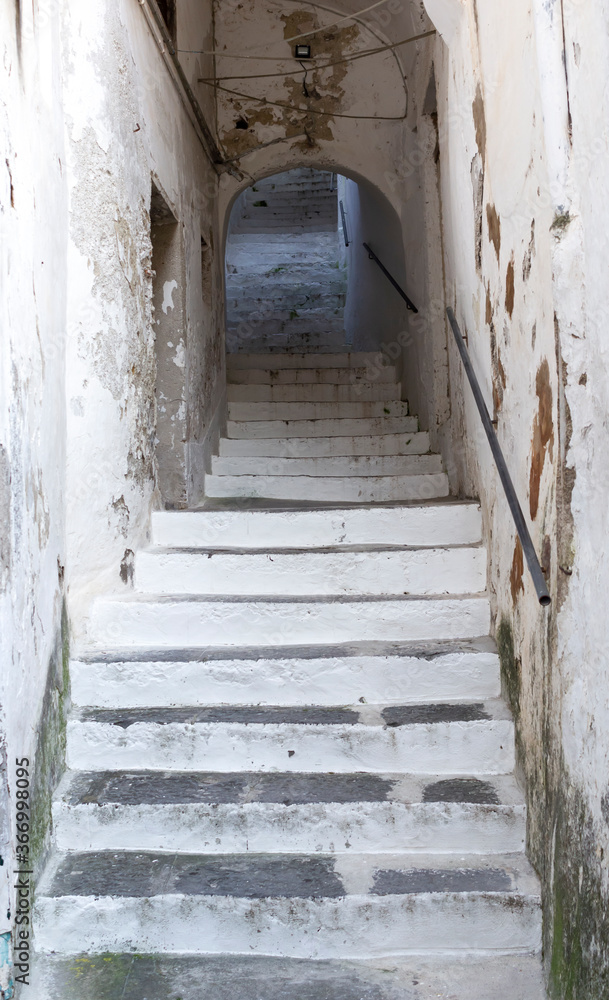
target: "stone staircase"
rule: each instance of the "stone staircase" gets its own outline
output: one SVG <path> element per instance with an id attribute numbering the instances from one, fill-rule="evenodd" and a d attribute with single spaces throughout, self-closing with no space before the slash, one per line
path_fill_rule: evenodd
<path id="1" fill-rule="evenodd" d="M 429 455 L 429 440 L 402 403 L 394 372 L 377 354 L 272 358 L 241 355 L 229 359 L 229 421 L 209 483 L 210 498 L 200 511 L 154 513 L 151 546 L 136 555 L 134 589 L 128 596 L 100 598 L 93 606 L 71 671 L 74 711 L 67 732 L 67 771 L 54 804 L 55 855 L 37 891 L 36 946 L 45 958 L 37 1000 L 60 996 L 99 1000 L 106 997 L 263 1000 L 422 1000 L 436 996 L 486 1000 L 498 990 L 513 1000 L 537 1000 L 543 995 L 535 953 L 540 947 L 540 887 L 524 853 L 526 807 L 514 774 L 514 726 L 501 696 L 498 658 L 491 638 L 480 511 L 475 502 L 450 499 L 439 456 Z M 66 992 L 71 956 L 81 956 L 79 993 Z M 156 956 L 135 965 L 129 954 Z M 439 981 L 453 984 L 453 992 L 438 992 Z"/>
<path id="2" fill-rule="evenodd" d="M 296 347 L 308 351 L 324 349 L 344 350 L 345 336 L 343 319 L 346 291 L 346 272 L 339 242 L 337 211 L 337 193 L 330 173 L 309 169 L 299 169 L 269 177 L 243 192 L 232 213 L 226 253 L 227 349 L 232 352 L 243 350 L 270 351 Z"/>
<path id="3" fill-rule="evenodd" d="M 273 175 L 258 181 L 243 192 L 231 228 L 232 232 L 240 234 L 267 233 L 273 231 L 288 233 L 307 232 L 327 232 L 336 231 L 338 223 L 337 192 L 332 173 L 308 168 L 300 168 Z"/>

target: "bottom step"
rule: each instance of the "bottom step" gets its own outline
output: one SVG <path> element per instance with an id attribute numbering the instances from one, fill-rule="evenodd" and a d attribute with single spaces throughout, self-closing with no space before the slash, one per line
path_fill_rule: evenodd
<path id="1" fill-rule="evenodd" d="M 74 853 L 63 855 L 54 874 L 39 888 L 36 919 L 36 944 L 38 951 L 68 954 L 136 951 L 140 953 L 253 954 L 305 959 L 368 958 L 437 952 L 537 952 L 541 943 L 539 883 L 523 855 L 384 855 L 330 856 L 247 854 L 235 855 L 196 855 L 124 852 Z"/>
<path id="2" fill-rule="evenodd" d="M 509 1000 L 545 1000 L 541 963 L 537 956 L 512 956 L 459 959 L 452 958 L 414 959 L 387 963 L 315 962 L 257 957 L 168 957 L 120 954 L 109 956 L 83 956 L 67 959 L 46 956 L 35 964 L 32 985 L 23 992 L 24 1000 L 113 1000 L 175 1000 L 299 1000 L 477 1000 L 500 997 Z"/>

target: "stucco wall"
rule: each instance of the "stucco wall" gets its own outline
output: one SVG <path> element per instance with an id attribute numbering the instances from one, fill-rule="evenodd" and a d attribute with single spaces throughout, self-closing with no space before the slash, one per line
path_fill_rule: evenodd
<path id="1" fill-rule="evenodd" d="M 155 326 L 152 309 L 152 267 L 149 206 L 153 174 L 179 225 L 184 264 L 176 270 L 173 302 L 167 311 L 176 324 L 173 363 L 183 373 L 185 405 L 174 409 L 176 447 L 183 453 L 184 477 L 182 499 L 194 503 L 201 492 L 203 471 L 221 409 L 223 357 L 218 345 L 217 263 L 212 266 L 212 295 L 203 296 L 202 245 L 216 246 L 214 200 L 217 179 L 139 4 L 132 0 L 118 4 L 97 0 L 86 5 L 70 4 L 65 16 L 66 60 L 66 102 L 71 220 L 68 265 L 68 461 L 67 465 L 69 593 L 73 619 L 77 624 L 82 606 L 97 593 L 122 589 L 129 580 L 128 565 L 132 552 L 145 541 L 151 507 L 161 502 L 156 483 L 155 443 Z M 179 5 L 178 37 L 188 37 L 187 13 L 192 4 Z"/>
<path id="2" fill-rule="evenodd" d="M 437 85 L 446 302 L 455 307 L 483 388 L 553 596 L 549 612 L 539 609 L 455 350 L 450 348 L 453 482 L 461 492 L 481 495 L 490 553 L 489 575 L 506 693 L 517 719 L 519 762 L 526 780 L 529 808 L 529 852 L 543 879 L 545 911 L 545 961 L 553 993 L 559 997 L 605 997 L 607 989 L 607 875 L 604 860 L 608 846 L 607 766 L 609 741 L 604 723 L 608 709 L 605 623 L 598 611 L 608 579 L 603 555 L 607 544 L 606 455 L 607 357 L 602 345 L 605 308 L 601 291 L 607 258 L 604 190 L 607 173 L 607 136 L 598 124 L 603 118 L 607 12 L 586 4 L 495 4 L 487 0 L 469 4 L 429 1 L 428 8 L 443 34 L 434 54 Z"/>
<path id="3" fill-rule="evenodd" d="M 64 399 L 64 335 L 66 316 L 65 278 L 67 227 L 66 157 L 64 144 L 59 24 L 56 19 L 33 20 L 31 6 L 17 18 L 15 3 L 0 2 L 0 149 L 0 508 L 0 810 L 4 813 L 0 825 L 0 995 L 8 986 L 6 938 L 14 911 L 13 881 L 15 833 L 15 759 L 29 758 L 31 781 L 35 780 L 35 752 L 45 690 L 50 724 L 63 695 L 61 670 L 56 674 L 57 648 L 60 643 L 65 550 L 64 537 L 65 404 Z M 37 830 L 32 830 L 32 848 L 36 847 Z M 47 778 L 42 774 L 35 781 L 41 786 Z"/>

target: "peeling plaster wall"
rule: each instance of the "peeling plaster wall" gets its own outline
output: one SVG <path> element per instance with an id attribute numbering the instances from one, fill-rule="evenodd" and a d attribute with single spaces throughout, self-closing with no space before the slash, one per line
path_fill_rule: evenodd
<path id="1" fill-rule="evenodd" d="M 545 962 L 553 997 L 604 998 L 609 988 L 608 885 L 606 855 L 609 845 L 609 756 L 606 616 L 599 612 L 608 581 L 607 386 L 606 316 L 607 198 L 606 81 L 609 52 L 606 35 L 607 4 L 516 3 L 504 6 L 485 0 L 468 3 L 429 0 L 427 8 L 445 37 L 435 43 L 444 279 L 447 302 L 454 306 L 480 380 L 553 597 L 549 612 L 538 606 L 456 350 L 450 345 L 452 483 L 461 493 L 481 495 L 490 553 L 490 577 L 505 693 L 516 715 L 519 758 L 529 797 L 529 853 L 542 877 L 545 919 Z"/>
<path id="2" fill-rule="evenodd" d="M 67 233 L 66 163 L 62 114 L 61 45 L 58 19 L 36 14 L 25 4 L 18 18 L 16 4 L 0 2 L 0 286 L 0 812 L 0 855 L 0 996 L 11 996 L 8 938 L 15 906 L 7 881 L 13 882 L 15 831 L 15 759 L 27 757 L 32 785 L 32 856 L 39 860 L 50 815 L 44 813 L 44 832 L 38 823 L 49 784 L 61 763 L 61 734 L 47 741 L 67 694 L 59 669 L 65 547 L 64 542 L 64 464 L 65 452 L 64 339 L 66 316 L 65 276 Z"/>
<path id="3" fill-rule="evenodd" d="M 71 227 L 68 259 L 67 386 L 69 439 L 67 469 L 68 578 L 72 619 L 78 625 L 82 608 L 98 593 L 122 589 L 130 577 L 120 567 L 146 538 L 151 507 L 160 505 L 155 450 L 156 326 L 152 300 L 152 248 L 150 234 L 151 175 L 156 179 L 179 226 L 183 248 L 183 267 L 175 279 L 174 300 L 181 302 L 182 321 L 175 337 L 184 347 L 181 395 L 186 405 L 176 409 L 175 447 L 182 455 L 181 500 L 195 503 L 202 493 L 205 468 L 222 415 L 223 358 L 219 345 L 218 263 L 212 253 L 216 243 L 214 198 L 218 182 L 137 0 L 94 0 L 86 5 L 71 3 L 65 9 L 66 116 L 68 141 Z M 198 3 L 180 3 L 177 20 L 178 40 L 187 38 Z M 203 275 L 202 239 L 212 250 L 211 271 Z"/>

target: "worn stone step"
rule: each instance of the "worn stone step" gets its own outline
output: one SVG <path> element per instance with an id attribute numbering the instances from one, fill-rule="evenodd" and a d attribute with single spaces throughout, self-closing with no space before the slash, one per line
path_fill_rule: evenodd
<path id="1" fill-rule="evenodd" d="M 485 701 L 500 696 L 499 660 L 491 639 L 449 643 L 431 642 L 417 645 L 362 642 L 339 646 L 317 647 L 162 649 L 83 650 L 70 664 L 72 698 L 75 705 L 113 708 L 191 706 L 213 704 L 334 705 L 343 700 L 350 704 L 402 704 L 442 702 L 453 700 Z"/>
<path id="2" fill-rule="evenodd" d="M 266 323 L 262 324 L 256 319 L 253 323 L 250 316 L 250 320 L 236 323 L 233 327 L 227 319 L 226 344 L 231 350 L 237 350 L 246 338 L 249 346 L 260 350 L 275 351 L 279 354 L 297 346 L 301 349 L 305 347 L 328 352 L 342 349 L 345 344 L 345 333 L 341 319 L 337 319 L 333 329 L 326 321 L 317 331 L 307 324 L 307 330 L 297 331 L 286 329 L 284 322 L 279 322 L 270 329 Z"/>
<path id="3" fill-rule="evenodd" d="M 399 383 L 391 382 L 362 382 L 355 384 L 304 384 L 288 384 L 280 385 L 268 384 L 244 385 L 228 384 L 227 389 L 227 398 L 229 402 L 299 402 L 308 403 L 323 402 L 334 403 L 368 401 L 380 401 L 401 402 L 401 387 Z"/>
<path id="4" fill-rule="evenodd" d="M 334 456 L 380 456 L 423 455 L 430 451 L 430 439 L 427 431 L 413 434 L 381 434 L 356 437 L 352 436 L 314 437 L 289 437 L 236 440 L 229 438 L 222 438 L 219 443 L 219 457 L 246 457 L 251 458 L 255 456 L 282 458 L 328 458 Z"/>
<path id="5" fill-rule="evenodd" d="M 449 493 L 449 483 L 445 473 L 406 475 L 373 476 L 364 474 L 352 476 L 289 475 L 285 469 L 281 475 L 206 475 L 205 480 L 205 492 L 208 497 L 217 498 L 241 497 L 328 502 L 353 502 L 422 501 L 446 497 Z M 272 459 L 276 463 L 282 460 Z"/>
<path id="6" fill-rule="evenodd" d="M 356 770 L 374 773 L 496 774 L 510 772 L 514 765 L 513 723 L 502 701 L 479 703 L 442 703 L 430 705 L 336 707 L 332 706 L 237 706 L 117 709 L 84 709 L 68 722 L 67 734 L 67 765 L 74 770 L 123 770 L 145 766 L 147 770 L 277 771 L 350 773 Z"/>
<path id="7" fill-rule="evenodd" d="M 437 780 L 436 776 L 337 774 L 166 772 L 104 772 L 69 772 L 59 789 L 53 808 L 53 824 L 58 850 L 103 851 L 143 850 L 195 853 L 375 853 L 400 851 L 507 853 L 525 850 L 526 812 L 522 793 L 512 776 L 500 775 L 489 780 L 471 776 Z"/>
<path id="8" fill-rule="evenodd" d="M 285 368 L 243 369 L 227 367 L 227 380 L 229 384 L 267 384 L 272 385 L 295 384 L 307 384 L 357 385 L 361 383 L 398 383 L 396 366 L 384 364 L 376 366 L 363 366 L 356 368 L 331 368 L 327 367 L 297 368 Z"/>
<path id="9" fill-rule="evenodd" d="M 247 338 L 248 345 L 268 349 L 274 346 L 279 351 L 289 346 L 301 346 L 338 349 L 344 345 L 345 339 L 342 305 L 332 310 L 320 309 L 301 309 L 295 318 L 272 304 L 270 309 L 263 308 L 259 311 L 240 311 L 234 314 L 227 312 L 227 346 L 234 347 Z"/>
<path id="10" fill-rule="evenodd" d="M 350 545 L 382 545 L 390 541 L 393 545 L 421 546 L 478 544 L 482 538 L 482 522 L 480 508 L 476 502 L 450 500 L 426 505 L 360 506 L 350 507 L 267 509 L 226 508 L 195 511 L 154 511 L 151 518 L 152 541 L 154 545 L 173 547 L 229 546 L 246 548 L 285 547 L 314 547 Z"/>
<path id="11" fill-rule="evenodd" d="M 338 855 L 332 858 L 306 855 L 192 855 L 133 852 L 68 853 L 60 859 L 59 866 L 38 891 L 36 909 L 37 943 L 41 952 L 103 952 L 264 954 L 306 958 L 360 958 L 434 952 L 531 952 L 539 949 L 541 937 L 539 883 L 523 855 Z"/>
<path id="12" fill-rule="evenodd" d="M 268 1000 L 436 1000 L 443 997 L 452 1000 L 484 1000 L 501 997 L 511 1000 L 547 1000 L 540 959 L 538 955 L 438 955 L 367 961 L 318 961 L 247 956 L 199 956 L 119 954 L 67 957 L 44 955 L 34 964 L 32 986 L 23 993 L 27 1000 L 112 1000 L 119 995 L 124 1000 L 167 1000 L 167 984 L 171 983 L 174 993 L 185 1000 Z"/>
<path id="13" fill-rule="evenodd" d="M 389 599 L 382 598 L 254 599 L 145 596 L 132 594 L 121 598 L 99 598 L 94 602 L 85 627 L 84 640 L 98 647 L 117 646 L 164 648 L 207 646 L 276 646 L 350 643 L 360 641 L 400 642 L 475 638 L 488 633 L 490 624 L 489 605 L 486 597 L 430 598 L 400 597 Z"/>
<path id="14" fill-rule="evenodd" d="M 366 401 L 328 402 L 228 402 L 228 419 L 232 421 L 255 420 L 294 420 L 369 419 L 389 417 L 408 417 L 408 404 L 403 401 Z"/>
<path id="15" fill-rule="evenodd" d="M 291 477 L 309 477 L 313 479 L 324 477 L 340 477 L 345 479 L 393 477 L 397 478 L 435 475 L 442 472 L 442 458 L 438 453 L 424 455 L 346 456 L 314 457 L 310 458 L 245 456 L 227 457 L 212 456 L 212 473 L 214 477 L 228 476 Z"/>
<path id="16" fill-rule="evenodd" d="M 451 500 L 422 506 L 381 506 L 268 509 L 227 508 L 196 511 L 153 511 L 151 520 L 152 544 L 174 548 L 197 548 L 205 545 L 255 549 L 273 545 L 286 548 L 352 545 L 381 545 L 390 540 L 395 545 L 423 546 L 444 545 L 477 545 L 482 539 L 482 518 L 479 505 L 474 501 Z"/>
<path id="17" fill-rule="evenodd" d="M 280 353 L 276 354 L 262 353 L 229 353 L 226 357 L 227 370 L 231 371 L 237 369 L 285 369 L 289 368 L 306 369 L 313 369 L 322 367 L 337 368 L 355 368 L 366 367 L 379 368 L 385 365 L 391 366 L 385 354 L 379 352 L 354 352 L 319 354 L 315 353 Z"/>
<path id="18" fill-rule="evenodd" d="M 242 222 L 235 224 L 234 233 L 248 233 L 265 234 L 269 231 L 276 232 L 296 233 L 301 232 L 318 233 L 333 232 L 336 224 L 333 220 L 320 218 L 319 222 L 313 219 L 298 224 L 288 219 L 284 220 L 267 218 L 261 220 L 244 218 Z"/>
<path id="19" fill-rule="evenodd" d="M 374 548 L 369 545 L 341 549 L 271 549 L 264 551 L 211 549 L 207 548 L 183 549 L 153 548 L 136 552 L 134 582 L 136 591 L 154 594 L 318 595 L 470 594 L 484 591 L 486 586 L 486 550 L 481 547 L 463 546 L 440 548 Z"/>
<path id="20" fill-rule="evenodd" d="M 418 417 L 397 417 L 393 418 L 385 416 L 375 418 L 358 418 L 344 419 L 340 418 L 301 420 L 228 420 L 227 425 L 227 437 L 233 439 L 249 440 L 260 439 L 294 439 L 323 437 L 339 439 L 356 438 L 367 436 L 413 434 L 419 430 Z"/>

